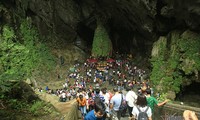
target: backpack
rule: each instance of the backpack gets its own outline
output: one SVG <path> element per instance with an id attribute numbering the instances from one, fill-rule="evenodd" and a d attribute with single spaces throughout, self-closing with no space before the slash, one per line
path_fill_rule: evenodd
<path id="1" fill-rule="evenodd" d="M 136 120 L 148 120 L 147 110 L 150 108 L 148 106 L 147 108 L 143 113 L 139 108 L 139 107 L 136 108 L 139 110 L 138 119 Z"/>
<path id="2" fill-rule="evenodd" d="M 123 112 L 124 111 L 127 109 L 127 104 L 123 102 L 124 100 L 123 99 L 123 95 L 121 93 L 121 103 L 119 109 L 119 111 Z"/>
<path id="3" fill-rule="evenodd" d="M 103 96 L 98 95 L 94 95 L 96 96 L 92 97 L 93 101 L 92 105 L 96 104 L 94 103 L 103 102 L 103 104 L 105 100 Z"/>

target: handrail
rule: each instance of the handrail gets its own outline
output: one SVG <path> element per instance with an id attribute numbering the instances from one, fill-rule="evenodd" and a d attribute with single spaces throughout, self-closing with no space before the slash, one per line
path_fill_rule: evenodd
<path id="1" fill-rule="evenodd" d="M 168 103 L 166 104 L 162 107 L 157 107 L 156 105 L 155 110 L 155 114 L 154 112 L 155 118 L 163 117 L 164 115 L 164 117 L 175 116 L 181 117 L 183 116 L 183 112 L 186 110 L 190 110 L 195 112 L 198 118 L 200 118 L 200 108 L 196 107 L 188 106 L 189 105 L 184 105 L 172 103 Z"/>

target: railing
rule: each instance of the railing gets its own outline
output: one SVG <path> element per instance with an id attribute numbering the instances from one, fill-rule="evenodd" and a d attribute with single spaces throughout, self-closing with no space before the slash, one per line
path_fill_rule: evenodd
<path id="1" fill-rule="evenodd" d="M 186 110 L 191 110 L 195 112 L 199 119 L 200 117 L 200 108 L 194 107 L 183 105 L 176 104 L 170 103 L 165 104 L 163 107 L 155 107 L 154 115 L 153 120 L 183 120 L 183 112 Z"/>
<path id="2" fill-rule="evenodd" d="M 200 108 L 194 107 L 183 105 L 176 104 L 170 103 L 165 104 L 164 106 L 160 107 L 155 107 L 154 115 L 153 120 L 183 120 L 183 112 L 186 110 L 191 110 L 195 112 L 199 119 L 200 119 Z M 79 120 L 81 119 L 80 115 L 81 117 L 80 111 L 78 111 L 77 104 L 75 101 L 73 104 L 71 104 L 70 110 L 67 115 L 66 115 L 64 120 Z"/>

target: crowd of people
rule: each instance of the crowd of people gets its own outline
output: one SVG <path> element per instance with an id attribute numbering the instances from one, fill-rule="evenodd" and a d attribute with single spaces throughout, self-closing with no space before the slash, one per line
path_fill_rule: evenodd
<path id="1" fill-rule="evenodd" d="M 100 59 L 90 58 L 83 64 L 77 63 L 72 67 L 69 70 L 66 75 L 66 79 L 64 83 L 62 89 L 58 89 L 54 91 L 48 88 L 45 89 L 50 93 L 55 94 L 59 97 L 61 102 L 64 102 L 68 100 L 75 99 L 77 100 L 79 110 L 80 110 L 84 120 L 120 120 L 128 111 L 129 119 L 132 120 L 139 120 L 143 118 L 150 120 L 154 119 L 153 112 L 154 114 L 154 105 L 161 106 L 168 102 L 168 100 L 159 103 L 157 99 L 151 95 L 155 94 L 149 83 L 148 74 L 145 70 L 138 67 L 134 64 L 126 57 L 122 58 L 111 59 L 113 58 L 106 59 L 98 58 Z M 110 87 L 105 87 L 104 83 L 108 83 Z"/>
<path id="2" fill-rule="evenodd" d="M 150 87 L 147 72 L 144 70 L 139 68 L 135 65 L 131 63 L 128 59 L 112 59 L 110 58 L 106 60 L 101 60 L 99 61 L 93 58 L 91 58 L 81 66 L 79 63 L 75 64 L 73 70 L 72 68 L 69 74 L 68 79 L 74 79 L 74 85 L 69 87 L 78 88 L 76 96 L 80 111 L 85 120 L 105 119 L 109 119 L 120 120 L 120 118 L 125 116 L 127 110 L 129 114 L 129 119 L 135 119 L 139 112 L 138 113 L 137 109 L 133 109 L 138 103 L 139 109 L 143 111 L 143 107 L 148 103 L 142 102 L 143 98 L 146 93 L 143 88 L 149 89 L 152 94 L 153 92 Z M 150 119 L 151 117 L 153 108 L 146 110 Z M 113 87 L 109 88 L 102 87 L 106 82 Z M 121 110 L 120 106 L 124 105 L 124 109 Z M 153 101 L 152 105 L 153 104 L 157 104 L 157 101 Z M 136 101 L 140 98 L 139 102 Z M 149 101 L 152 101 L 150 97 Z M 146 95 L 145 98 L 146 101 Z M 123 91 L 128 91 L 126 92 Z"/>
<path id="3" fill-rule="evenodd" d="M 94 93 L 92 92 L 87 94 L 87 92 L 83 91 L 79 92 L 77 96 L 77 101 L 82 114 L 84 118 L 84 120 L 94 120 L 98 118 L 98 120 L 103 120 L 107 119 L 114 120 L 119 120 L 126 114 L 126 110 L 128 110 L 130 120 L 138 119 L 140 111 L 144 112 L 145 110 L 148 120 L 152 120 L 152 114 L 154 109 L 154 105 L 158 105 L 159 106 L 164 105 L 167 101 L 167 100 L 161 103 L 157 103 L 159 102 L 153 97 L 151 95 L 150 97 L 148 92 L 152 91 L 148 88 L 147 87 L 146 91 L 138 92 L 139 93 L 134 92 L 132 87 L 127 87 L 128 92 L 125 95 L 118 87 L 114 87 L 112 92 L 107 91 L 105 87 L 101 90 L 97 88 Z M 120 106 L 123 106 L 121 105 L 127 106 L 123 109 L 121 109 Z M 84 104 L 81 103 L 84 102 Z M 98 115 L 95 114 L 99 113 L 98 114 Z M 82 101 L 79 100 L 81 99 Z"/>

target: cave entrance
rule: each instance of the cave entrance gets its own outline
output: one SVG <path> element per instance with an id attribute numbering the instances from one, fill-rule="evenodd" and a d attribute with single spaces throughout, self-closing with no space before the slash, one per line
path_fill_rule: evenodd
<path id="1" fill-rule="evenodd" d="M 198 82 L 193 82 L 189 85 L 184 87 L 177 95 L 177 96 L 176 100 L 179 101 L 180 101 L 187 105 L 196 107 L 200 107 L 200 101 L 199 103 L 200 99 L 200 83 Z"/>

